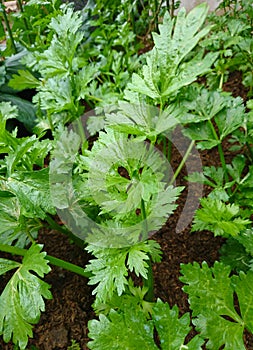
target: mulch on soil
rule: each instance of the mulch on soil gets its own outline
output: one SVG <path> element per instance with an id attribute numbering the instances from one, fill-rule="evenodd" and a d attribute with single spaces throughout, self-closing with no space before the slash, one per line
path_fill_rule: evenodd
<path id="1" fill-rule="evenodd" d="M 88 341 L 87 330 L 87 321 L 95 317 L 91 306 L 93 302 L 92 287 L 87 284 L 87 279 L 53 266 L 51 271 L 44 280 L 52 286 L 53 300 L 46 300 L 46 312 L 42 314 L 40 321 L 34 328 L 34 338 L 29 341 L 29 346 L 34 345 L 40 350 L 67 350 L 73 338 L 80 345 L 81 349 L 88 350 L 86 345 Z M 206 261 L 210 267 L 219 259 L 219 249 L 225 240 L 221 237 L 214 238 L 210 232 L 190 233 L 190 222 L 187 227 L 177 233 L 176 228 L 187 198 L 187 186 L 178 201 L 178 207 L 174 214 L 168 220 L 167 224 L 152 237 L 161 245 L 163 253 L 163 261 L 153 266 L 155 285 L 155 295 L 172 306 L 177 303 L 181 314 L 189 311 L 187 296 L 182 290 L 183 285 L 179 280 L 181 263 L 201 262 Z M 44 243 L 44 248 L 47 253 L 54 256 L 84 267 L 89 259 L 87 253 L 70 243 L 66 237 L 57 232 L 43 229 L 39 236 L 39 242 Z M 225 86 L 225 91 L 231 91 L 234 96 L 242 96 L 245 100 L 247 92 L 241 84 L 241 78 L 240 73 L 236 72 L 231 74 Z M 201 153 L 201 158 L 203 165 L 212 165 L 219 166 L 219 158 L 216 150 Z M 245 334 L 245 344 L 248 350 L 253 350 L 253 334 Z M 181 157 L 174 149 L 172 161 L 172 168 L 179 164 Z M 177 181 L 177 185 L 186 185 L 184 178 L 187 172 L 184 168 Z M 0 350 L 13 350 L 13 345 L 4 343 L 0 338 Z M 8 274 L 1 278 L 0 291 L 2 290 L 8 278 Z M 201 195 L 197 184 L 195 194 L 197 200 Z M 204 194 L 208 192 L 209 188 L 204 188 Z M 7 254 L 0 254 L 4 257 L 11 257 Z M 190 207 L 188 215 L 192 215 Z"/>

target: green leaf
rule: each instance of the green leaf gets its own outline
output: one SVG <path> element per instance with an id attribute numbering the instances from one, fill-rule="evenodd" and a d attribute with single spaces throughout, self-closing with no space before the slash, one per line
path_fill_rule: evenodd
<path id="1" fill-rule="evenodd" d="M 209 53 L 203 59 L 203 52 L 196 55 L 191 59 L 189 54 L 194 48 L 202 37 L 206 36 L 210 30 L 210 25 L 201 30 L 200 29 L 205 20 L 208 10 L 208 6 L 204 3 L 194 8 L 187 15 L 185 9 L 181 9 L 175 19 L 171 19 L 169 13 L 166 13 L 163 20 L 163 24 L 159 25 L 160 34 L 153 33 L 153 37 L 155 46 L 147 55 L 147 64 L 143 66 L 141 74 L 134 73 L 132 77 L 132 82 L 128 84 L 127 89 L 149 97 L 154 100 L 156 104 L 163 102 L 167 102 L 168 98 L 174 98 L 174 94 L 182 87 L 187 85 L 196 80 L 197 76 L 207 72 L 218 55 L 215 53 Z M 188 54 L 188 61 L 184 62 Z"/>
<path id="2" fill-rule="evenodd" d="M 238 97 L 237 98 L 233 98 L 231 97 L 227 102 L 227 108 L 215 117 L 215 121 L 218 127 L 220 135 L 220 140 L 224 140 L 225 137 L 232 133 L 237 129 L 240 127 L 243 127 L 245 120 L 246 120 L 245 109 L 242 98 Z"/>
<path id="3" fill-rule="evenodd" d="M 209 91 L 203 87 L 200 91 L 198 91 L 196 96 L 194 96 L 194 99 L 190 101 L 183 101 L 184 106 L 186 106 L 190 113 L 186 115 L 186 117 L 181 119 L 182 122 L 189 123 L 198 123 L 204 121 L 210 120 L 213 118 L 222 110 L 227 106 L 228 97 L 223 93 L 216 91 Z"/>
<path id="4" fill-rule="evenodd" d="M 152 320 L 148 319 L 140 308 L 134 308 L 130 300 L 134 298 L 129 297 L 128 299 L 125 299 L 125 304 L 120 311 L 111 310 L 108 316 L 100 315 L 98 320 L 91 320 L 88 324 L 89 332 L 88 336 L 92 339 L 88 344 L 89 349 L 98 350 L 113 350 L 111 349 L 123 350 L 127 349 L 136 350 L 141 349 L 156 350 L 160 349 L 165 350 L 177 350 L 182 349 L 197 350 L 201 350 L 201 345 L 205 342 L 197 334 L 189 343 L 185 344 L 185 338 L 191 329 L 190 325 L 190 318 L 188 313 L 180 318 L 178 317 L 179 309 L 175 305 L 171 310 L 168 304 L 159 300 L 155 303 L 151 312 L 152 316 Z M 158 347 L 154 338 L 154 326 L 158 333 L 160 343 Z"/>
<path id="5" fill-rule="evenodd" d="M 156 140 L 157 136 L 168 131 L 173 130 L 175 126 L 179 123 L 179 117 L 184 113 L 184 109 L 172 104 L 167 108 L 163 111 L 161 111 L 157 108 L 140 102 L 138 105 L 121 101 L 119 103 L 119 111 L 116 113 L 110 113 L 106 114 L 106 122 L 109 126 L 115 130 L 123 132 L 128 134 L 132 134 L 145 137 L 152 141 Z"/>
<path id="6" fill-rule="evenodd" d="M 12 175 L 8 180 L 6 184 L 8 189 L 16 195 L 20 203 L 22 210 L 22 214 L 29 218 L 37 218 L 44 219 L 48 213 L 55 214 L 56 212 L 55 208 L 51 200 L 49 188 L 49 173 L 48 168 L 37 171 L 25 172 L 19 172 Z"/>
<path id="7" fill-rule="evenodd" d="M 0 240 L 1 244 L 15 245 L 15 246 L 23 248 L 30 242 L 27 232 L 35 239 L 37 238 L 38 231 L 41 227 L 41 222 L 31 218 L 24 217 L 21 213 L 21 209 L 19 201 L 14 197 L 2 197 L 0 203 L 0 220 L 1 224 L 0 229 Z"/>
<path id="8" fill-rule="evenodd" d="M 219 200 L 209 198 L 201 198 L 201 204 L 202 208 L 198 209 L 195 214 L 192 227 L 192 231 L 208 230 L 214 233 L 215 236 L 220 235 L 227 237 L 232 236 L 236 236 L 249 225 L 251 221 L 240 217 L 240 207 L 235 204 L 226 204 Z"/>
<path id="9" fill-rule="evenodd" d="M 0 297 L 1 310 L 0 311 L 0 333 L 3 337 L 4 341 L 8 342 L 12 339 L 13 343 L 19 346 L 21 350 L 25 349 L 28 342 L 28 337 L 32 337 L 32 325 L 38 322 L 40 317 L 41 311 L 45 311 L 45 306 L 43 298 L 50 299 L 52 296 L 49 290 L 50 286 L 39 278 L 50 271 L 50 267 L 48 266 L 48 262 L 45 258 L 46 254 L 45 252 L 40 252 L 42 246 L 34 244 L 26 253 L 21 264 L 17 262 L 18 268 L 6 286 Z M 7 259 L 6 264 L 6 268 L 11 265 Z"/>
<path id="10" fill-rule="evenodd" d="M 223 244 L 220 250 L 220 261 L 225 265 L 231 266 L 230 267 L 232 271 L 241 272 L 239 271 L 247 272 L 250 268 L 250 263 L 252 259 L 252 255 L 246 252 L 244 245 L 239 243 L 238 239 L 230 238 L 225 242 L 227 243 Z"/>
<path id="11" fill-rule="evenodd" d="M 32 130 L 36 123 L 35 122 L 36 116 L 35 109 L 34 105 L 30 102 L 26 100 L 20 98 L 14 95 L 6 94 L 1 94 L 0 97 L 0 101 L 4 101 L 11 102 L 15 107 L 16 105 L 18 109 L 18 113 L 15 118 L 19 120 L 20 122 L 24 124 L 28 131 L 32 131 Z"/>
<path id="12" fill-rule="evenodd" d="M 252 324 L 253 308 L 252 304 L 253 296 L 252 286 L 253 280 L 253 273 L 248 271 L 247 275 L 241 272 L 239 276 L 229 277 L 230 273 L 230 268 L 217 261 L 211 269 L 204 261 L 201 268 L 197 263 L 180 266 L 183 276 L 179 279 L 187 285 L 182 288 L 189 296 L 189 301 L 194 317 L 193 322 L 202 337 L 209 339 L 206 345 L 207 349 L 216 350 L 223 346 L 226 350 L 233 349 L 246 349 L 243 340 L 243 332 L 245 327 L 252 331 Z M 239 301 L 240 311 L 240 315 L 236 310 L 234 303 L 234 292 L 237 296 Z"/>
<path id="13" fill-rule="evenodd" d="M 153 319 L 156 330 L 157 330 L 161 346 L 161 349 L 172 350 L 184 349 L 193 350 L 200 350 L 203 348 L 201 346 L 205 341 L 198 336 L 195 336 L 189 343 L 185 344 L 185 339 L 191 329 L 190 324 L 190 318 L 189 313 L 185 313 L 180 319 L 179 316 L 179 308 L 175 305 L 170 309 L 169 305 L 165 303 L 158 299 L 158 300 L 153 308 Z"/>
<path id="14" fill-rule="evenodd" d="M 36 88 L 40 86 L 40 81 L 37 79 L 35 77 L 30 71 L 26 70 L 18 70 L 18 74 L 14 74 L 8 84 L 8 86 L 12 87 L 15 90 L 21 91 L 25 89 L 32 89 Z"/>
<path id="15" fill-rule="evenodd" d="M 147 261 L 152 257 L 153 261 L 160 261 L 160 247 L 153 241 L 144 241 L 131 246 L 122 248 L 101 248 L 95 245 L 89 244 L 86 249 L 94 255 L 97 259 L 92 259 L 86 267 L 86 271 L 90 271 L 94 275 L 90 279 L 89 284 L 99 284 L 92 293 L 97 295 L 97 300 L 100 302 L 105 302 L 111 299 L 115 291 L 120 296 L 125 290 L 128 283 L 126 278 L 128 274 L 128 269 L 134 272 L 137 276 L 141 275 L 142 277 L 147 278 L 148 266 Z"/>
<path id="16" fill-rule="evenodd" d="M 28 151 L 34 146 L 37 141 L 36 137 L 34 134 L 32 137 L 26 138 L 20 143 L 14 151 L 9 153 L 9 155 L 5 158 L 6 162 L 7 170 L 7 177 L 9 177 L 13 174 L 16 169 L 17 164 L 22 160 Z"/>
<path id="17" fill-rule="evenodd" d="M 105 315 L 100 315 L 98 320 L 92 320 L 88 322 L 89 332 L 89 337 L 93 340 L 88 343 L 89 349 L 98 350 L 127 350 L 125 349 L 138 350 L 144 348 L 148 350 L 156 350 L 158 349 L 153 340 L 153 327 L 152 322 L 147 322 L 146 318 L 142 312 L 138 310 L 131 309 L 122 313 L 118 313 L 113 310 L 110 313 L 108 319 Z"/>
<path id="18" fill-rule="evenodd" d="M 89 279 L 89 284 L 93 285 L 98 284 L 96 288 L 93 290 L 93 294 L 95 294 L 99 302 L 106 302 L 107 300 L 112 298 L 114 292 L 117 291 L 117 294 L 120 295 L 124 292 L 127 284 L 127 278 L 128 272 L 125 264 L 128 251 L 126 248 L 119 249 L 113 248 L 109 248 L 99 249 L 96 247 L 89 245 L 86 249 L 94 255 L 97 259 L 91 259 L 86 267 L 85 271 L 90 271 L 94 275 Z"/>
<path id="19" fill-rule="evenodd" d="M 17 268 L 21 265 L 20 264 L 14 261 L 2 258 L 0 258 L 0 275 L 1 275 L 15 268 Z"/>
<path id="20" fill-rule="evenodd" d="M 236 237 L 237 241 L 242 244 L 247 252 L 248 253 L 252 256 L 253 256 L 253 229 L 251 228 L 252 229 L 248 229 L 242 232 Z"/>
<path id="21" fill-rule="evenodd" d="M 212 128 L 210 124 L 206 122 L 201 122 L 199 123 L 189 124 L 186 129 L 183 129 L 183 134 L 188 137 L 192 140 L 199 141 L 196 146 L 198 149 L 202 150 L 207 149 L 211 149 L 219 144 L 220 144 L 220 140 L 217 140 L 213 134 L 213 132 Z"/>

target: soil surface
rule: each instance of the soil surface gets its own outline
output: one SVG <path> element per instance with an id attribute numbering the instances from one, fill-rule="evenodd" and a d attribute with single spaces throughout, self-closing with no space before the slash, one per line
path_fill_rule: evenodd
<path id="1" fill-rule="evenodd" d="M 182 290 L 182 284 L 179 280 L 181 263 L 201 262 L 206 261 L 211 267 L 219 257 L 219 249 L 225 240 L 220 237 L 214 238 L 210 232 L 190 233 L 191 219 L 196 208 L 196 203 L 202 195 L 208 194 L 209 188 L 200 189 L 198 184 L 195 188 L 188 189 L 184 176 L 188 173 L 184 168 L 182 173 L 177 181 L 177 185 L 187 186 L 178 201 L 178 207 L 175 213 L 168 220 L 167 224 L 152 237 L 161 245 L 163 253 L 163 261 L 153 266 L 155 285 L 155 295 L 172 306 L 177 303 L 181 314 L 190 311 L 186 295 Z M 88 349 L 86 345 L 88 340 L 87 331 L 87 321 L 95 317 L 91 306 L 94 299 L 92 295 L 92 287 L 87 284 L 87 279 L 53 266 L 51 271 L 44 280 L 51 285 L 53 300 L 46 300 L 46 312 L 42 313 L 40 321 L 34 328 L 34 338 L 30 340 L 28 349 L 32 349 L 32 345 L 41 350 L 66 350 L 71 344 L 71 340 L 76 340 L 82 350 Z M 84 267 L 90 258 L 85 251 L 69 243 L 68 239 L 60 233 L 43 229 L 40 233 L 38 241 L 44 243 L 44 249 L 49 254 Z M 236 72 L 229 77 L 223 88 L 227 91 L 231 91 L 234 96 L 240 96 L 246 99 L 246 92 L 241 83 L 240 73 Z M 216 150 L 201 153 L 201 161 L 203 165 L 214 165 L 219 166 L 219 158 Z M 253 350 L 253 334 L 245 334 L 245 345 L 248 350 Z M 181 157 L 178 151 L 173 149 L 172 168 L 179 164 Z M 13 350 L 13 346 L 0 340 L 0 350 Z M 10 275 L 6 274 L 0 281 L 0 291 L 2 290 Z M 226 155 L 228 163 L 232 154 L 229 151 Z M 187 195 L 191 190 L 192 205 Z M 182 217 L 187 219 L 179 224 Z M 8 254 L 0 256 L 9 257 Z M 187 210 L 182 214 L 183 209 Z"/>

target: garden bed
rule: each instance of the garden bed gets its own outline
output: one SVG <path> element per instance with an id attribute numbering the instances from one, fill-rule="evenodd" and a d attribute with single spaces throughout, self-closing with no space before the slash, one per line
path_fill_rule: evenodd
<path id="1" fill-rule="evenodd" d="M 26 41 L 38 46 L 21 67 L 15 41 L 9 28 L 9 51 L 16 54 L 3 60 L 0 113 L 0 219 L 3 223 L 0 239 L 1 276 L 0 285 L 2 308 L 0 312 L 0 330 L 4 337 L 18 343 L 23 350 L 100 350 L 110 346 L 112 350 L 137 349 L 146 342 L 148 349 L 163 349 L 172 344 L 176 350 L 187 344 L 191 350 L 209 349 L 220 350 L 228 345 L 253 350 L 253 335 L 248 304 L 253 291 L 244 289 L 253 280 L 252 209 L 252 185 L 249 180 L 252 176 L 252 114 L 245 112 L 244 107 L 252 95 L 250 49 L 250 38 L 244 41 L 241 32 L 248 34 L 249 28 L 245 23 L 245 13 L 239 16 L 238 37 L 232 40 L 229 35 L 237 13 L 231 7 L 232 21 L 228 22 L 225 40 L 218 30 L 207 37 L 211 27 L 202 28 L 209 9 L 203 3 L 188 15 L 182 9 L 174 23 L 167 13 L 158 29 L 160 5 L 152 1 L 153 11 L 138 7 L 129 14 L 128 8 L 121 5 L 127 19 L 123 26 L 114 6 L 100 18 L 95 6 L 91 19 L 67 6 L 50 8 L 55 18 L 37 8 L 43 31 L 49 35 L 40 42 L 42 32 L 28 29 L 29 3 L 24 12 L 20 3 L 24 32 L 18 30 L 19 20 L 12 27 L 22 45 Z M 110 113 L 88 119 L 88 129 L 92 136 L 86 143 L 81 123 L 83 113 L 93 109 L 107 110 L 110 105 Z M 141 27 L 150 13 L 154 14 L 143 37 L 139 34 L 135 19 Z M 0 350 L 17 350 L 11 341 L 6 344 L 0 337 Z M 227 241 L 234 246 L 226 248 L 222 255 L 220 250 Z M 143 47 L 135 40 L 140 37 L 148 46 Z M 222 29 L 222 20 L 215 18 L 217 27 Z M 231 151 L 231 136 L 237 141 Z M 26 89 L 30 89 L 28 101 L 19 98 L 26 98 Z M 154 29 L 161 34 L 154 33 L 152 43 L 150 34 Z M 83 211 L 76 211 L 76 202 Z M 217 320 L 219 329 L 212 329 Z M 191 170 L 187 168 L 189 154 Z M 82 221 L 84 212 L 89 219 Z M 162 254 L 159 263 L 159 246 Z M 221 89 L 232 94 L 222 94 Z M 253 108 L 249 102 L 247 111 Z M 66 129 L 71 124 L 74 130 Z M 185 146 L 181 155 L 180 146 Z M 30 331 L 33 323 L 33 338 Z"/>

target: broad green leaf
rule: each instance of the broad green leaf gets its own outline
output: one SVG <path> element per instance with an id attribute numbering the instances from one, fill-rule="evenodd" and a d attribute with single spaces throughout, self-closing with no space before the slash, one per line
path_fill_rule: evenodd
<path id="1" fill-rule="evenodd" d="M 130 309 L 125 311 L 124 313 L 118 313 L 112 309 L 108 317 L 101 315 L 99 316 L 99 320 L 92 320 L 88 322 L 89 332 L 88 336 L 92 339 L 88 344 L 89 349 L 98 350 L 127 350 L 125 349 L 137 350 L 141 349 L 154 350 L 158 349 L 153 340 L 153 323 L 147 321 L 145 315 L 139 310 Z"/>
<path id="2" fill-rule="evenodd" d="M 127 279 L 128 273 L 128 269 L 134 272 L 137 276 L 141 275 L 142 277 L 147 278 L 148 268 L 148 264 L 147 262 L 151 255 L 152 260 L 156 262 L 160 261 L 160 255 L 161 253 L 159 247 L 156 242 L 150 241 L 145 241 L 127 247 L 119 248 L 102 248 L 90 243 L 86 249 L 94 255 L 96 259 L 92 259 L 86 267 L 85 271 L 90 271 L 94 275 L 90 278 L 89 285 L 99 284 L 92 293 L 96 294 L 99 302 L 106 302 L 110 300 L 115 292 L 120 296 L 125 290 L 128 283 Z"/>
<path id="3" fill-rule="evenodd" d="M 226 204 L 220 200 L 208 198 L 201 198 L 201 204 L 202 208 L 198 209 L 195 214 L 192 227 L 192 231 L 208 230 L 214 233 L 215 236 L 220 235 L 227 237 L 232 236 L 236 236 L 252 222 L 250 220 L 240 217 L 240 207 L 235 204 Z"/>
<path id="4" fill-rule="evenodd" d="M 17 268 L 21 265 L 20 264 L 14 261 L 2 258 L 0 258 L 0 275 L 1 275 L 15 268 Z"/>
<path id="5" fill-rule="evenodd" d="M 1 224 L 0 227 L 0 243 L 3 244 L 14 245 L 18 247 L 24 248 L 30 241 L 28 233 L 35 239 L 37 238 L 38 231 L 41 227 L 41 222 L 33 218 L 29 218 L 25 217 L 21 214 L 21 209 L 19 201 L 14 197 L 1 197 L 0 206 L 0 220 Z"/>
<path id="6" fill-rule="evenodd" d="M 184 275 L 179 279 L 186 284 L 183 289 L 189 296 L 189 300 L 190 306 L 193 311 L 193 322 L 201 336 L 209 340 L 206 345 L 207 349 L 216 350 L 222 347 L 227 350 L 234 349 L 246 350 L 243 340 L 243 332 L 245 327 L 252 332 L 253 301 L 253 272 L 249 272 L 245 275 L 242 271 L 239 276 L 230 277 L 230 268 L 217 261 L 211 269 L 205 262 L 200 266 L 196 263 L 185 265 L 181 265 L 181 273 Z M 240 313 L 237 313 L 234 302 L 234 292 L 239 300 Z"/>
<path id="7" fill-rule="evenodd" d="M 152 311 L 154 324 L 159 336 L 161 347 L 161 349 L 172 350 L 184 349 L 193 350 L 202 350 L 201 346 L 205 341 L 198 336 L 195 336 L 189 343 L 185 344 L 185 339 L 191 329 L 190 324 L 190 318 L 189 313 L 185 313 L 180 319 L 179 316 L 179 310 L 177 306 L 173 306 L 170 310 L 169 304 L 165 303 L 158 299 Z"/>
<path id="8" fill-rule="evenodd" d="M 47 110 L 50 114 L 54 113 L 58 113 L 67 110 L 71 110 L 73 107 L 73 103 L 72 88 L 71 83 L 69 77 L 64 79 L 52 78 L 48 79 L 42 87 L 41 87 L 39 92 L 34 96 L 33 101 L 35 103 L 43 109 Z"/>
<path id="9" fill-rule="evenodd" d="M 20 203 L 22 210 L 22 214 L 29 218 L 37 218 L 44 219 L 47 213 L 54 214 L 56 211 L 51 199 L 50 195 L 49 186 L 49 173 L 48 168 L 37 171 L 25 172 L 19 172 L 12 175 L 8 180 L 6 184 L 7 188 L 16 195 Z"/>
<path id="10" fill-rule="evenodd" d="M 231 266 L 230 267 L 232 271 L 234 271 L 238 272 L 242 271 L 247 272 L 250 268 L 250 264 L 252 259 L 252 255 L 248 254 L 243 244 L 239 243 L 238 239 L 241 235 L 234 238 L 229 238 L 222 246 L 220 250 L 220 261 L 225 265 Z"/>
<path id="11" fill-rule="evenodd" d="M 227 136 L 232 133 L 237 129 L 240 127 L 243 127 L 246 120 L 245 107 L 244 107 L 242 98 L 238 97 L 236 98 L 230 98 L 227 103 L 227 108 L 223 111 L 218 114 L 215 118 L 215 121 L 218 127 L 220 136 L 220 140 L 222 140 Z"/>
<path id="12" fill-rule="evenodd" d="M 190 318 L 188 313 L 179 318 L 179 309 L 175 305 L 171 310 L 168 304 L 158 300 L 154 305 L 151 311 L 152 319 L 147 319 L 144 312 L 139 308 L 134 308 L 130 300 L 134 297 L 125 299 L 125 303 L 120 311 L 111 310 L 108 316 L 100 315 L 98 320 L 92 320 L 88 322 L 89 334 L 91 340 L 88 344 L 89 349 L 98 350 L 112 349 L 123 350 L 127 349 L 136 350 L 141 349 L 156 350 L 160 349 L 165 350 L 177 350 L 182 349 L 197 350 L 201 350 L 201 345 L 205 342 L 198 335 L 185 345 L 185 338 L 191 329 L 190 325 Z M 159 336 L 159 347 L 154 338 L 154 326 Z"/>
<path id="13" fill-rule="evenodd" d="M 14 172 L 17 165 L 24 157 L 29 150 L 34 146 L 37 141 L 36 137 L 34 134 L 32 137 L 26 138 L 20 143 L 14 151 L 9 153 L 7 157 L 5 158 L 7 167 L 7 177 L 11 177 Z"/>
<path id="14" fill-rule="evenodd" d="M 53 29 L 56 34 L 60 37 L 64 37 L 65 38 L 71 33 L 75 34 L 79 30 L 83 23 L 80 11 L 76 11 L 76 12 L 71 8 L 66 8 L 65 13 L 61 14 L 56 17 L 52 18 L 51 22 L 50 23 L 49 28 Z"/>
<path id="15" fill-rule="evenodd" d="M 138 105 L 121 101 L 119 103 L 119 111 L 116 113 L 110 113 L 106 114 L 106 124 L 111 128 L 115 130 L 148 138 L 150 140 L 156 140 L 157 136 L 168 131 L 173 130 L 175 126 L 179 123 L 179 117 L 184 113 L 184 109 L 175 105 L 171 105 L 163 111 L 161 111 L 157 108 L 143 103 L 140 101 Z"/>
<path id="16" fill-rule="evenodd" d="M 18 268 L 6 286 L 0 297 L 1 310 L 0 311 L 0 335 L 2 335 L 5 342 L 13 341 L 21 350 L 25 349 L 28 342 L 28 337 L 32 337 L 32 325 L 38 322 L 42 311 L 45 311 L 45 304 L 43 298 L 49 299 L 52 298 L 51 292 L 49 290 L 50 286 L 38 277 L 42 277 L 51 270 L 46 259 L 45 260 L 46 253 L 41 251 L 42 246 L 34 244 L 26 253 L 21 264 L 17 262 Z M 7 259 L 6 264 L 6 268 L 11 265 Z"/>
<path id="17" fill-rule="evenodd" d="M 197 94 L 192 101 L 185 101 L 182 103 L 186 106 L 190 113 L 186 115 L 186 117 L 181 119 L 182 122 L 189 123 L 198 123 L 204 121 L 210 120 L 215 117 L 218 113 L 226 107 L 228 102 L 228 97 L 220 92 L 216 91 L 209 91 L 203 87 Z"/>
<path id="18" fill-rule="evenodd" d="M 207 149 L 211 149 L 221 143 L 220 140 L 217 140 L 213 133 L 213 131 L 212 127 L 209 123 L 205 122 L 201 122 L 199 123 L 189 124 L 186 129 L 183 129 L 183 134 L 188 137 L 192 140 L 198 141 L 196 145 L 197 148 L 201 150 Z"/>
<path id="19" fill-rule="evenodd" d="M 32 131 L 32 130 L 35 125 L 36 114 L 34 105 L 30 102 L 26 100 L 22 99 L 17 96 L 3 93 L 5 94 L 0 94 L 0 101 L 3 101 L 12 102 L 10 103 L 18 108 L 18 112 L 16 116 L 16 120 L 17 119 L 22 123 L 23 123 L 27 130 Z"/>
<path id="20" fill-rule="evenodd" d="M 93 275 L 90 279 L 89 284 L 93 285 L 98 284 L 96 288 L 93 291 L 99 301 L 105 303 L 108 299 L 112 298 L 114 292 L 117 291 L 117 294 L 120 295 L 124 292 L 127 284 L 127 278 L 128 272 L 125 264 L 127 255 L 128 252 L 126 248 L 121 249 L 111 248 L 103 249 L 99 249 L 90 245 L 86 248 L 95 256 L 95 259 L 91 259 L 86 267 L 85 271 L 90 271 Z"/>
<path id="21" fill-rule="evenodd" d="M 15 90 L 21 91 L 25 89 L 32 89 L 36 88 L 40 86 L 40 82 L 30 71 L 26 70 L 18 70 L 18 74 L 14 74 L 8 84 L 11 87 Z"/>
<path id="22" fill-rule="evenodd" d="M 206 36 L 212 27 L 208 26 L 201 30 L 200 29 L 204 22 L 208 11 L 208 5 L 204 3 L 194 8 L 187 15 L 185 9 L 181 9 L 175 19 L 171 19 L 169 13 L 166 13 L 163 20 L 163 24 L 159 25 L 160 34 L 153 33 L 153 37 L 155 46 L 150 53 L 146 56 L 147 64 L 142 67 L 142 71 L 138 74 L 134 73 L 132 77 L 132 82 L 128 84 L 127 89 L 149 97 L 154 100 L 156 104 L 167 102 L 168 98 L 172 99 L 178 90 L 194 81 L 198 76 L 207 72 L 210 68 L 218 54 L 210 53 L 203 58 L 203 52 L 198 54 L 184 62 L 187 56 L 194 48 L 202 37 Z"/>
<path id="23" fill-rule="evenodd" d="M 251 228 L 252 229 L 248 229 L 242 232 L 236 237 L 237 241 L 242 244 L 247 252 L 253 257 L 253 229 Z"/>

